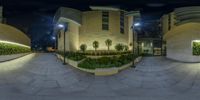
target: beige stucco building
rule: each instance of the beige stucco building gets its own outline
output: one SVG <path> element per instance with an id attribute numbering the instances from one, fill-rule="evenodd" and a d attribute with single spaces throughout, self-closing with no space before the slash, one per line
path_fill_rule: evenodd
<path id="1" fill-rule="evenodd" d="M 200 56 L 194 55 L 193 54 L 193 42 L 195 41 L 199 41 L 200 39 L 200 7 L 198 6 L 193 6 L 191 7 L 185 7 L 177 8 L 172 12 L 168 14 L 166 14 L 161 18 L 162 24 L 162 30 L 164 34 L 164 41 L 166 41 L 166 53 L 167 58 L 185 62 L 200 62 Z"/>
<path id="2" fill-rule="evenodd" d="M 119 43 L 129 46 L 130 50 L 133 47 L 129 45 L 134 43 L 133 42 L 133 33 L 132 26 L 134 22 L 136 17 L 138 18 L 140 16 L 139 11 L 135 11 L 129 12 L 116 8 L 104 7 L 91 7 L 91 11 L 80 11 L 75 9 L 63 7 L 59 8 L 55 16 L 54 21 L 56 23 L 55 28 L 55 32 L 57 33 L 58 41 L 57 46 L 59 51 L 63 51 L 64 45 L 63 47 L 64 41 L 64 32 L 63 28 L 59 29 L 57 26 L 58 24 L 67 23 L 66 26 L 67 26 L 66 35 L 65 40 L 66 38 L 66 51 L 78 51 L 81 44 L 86 44 L 87 46 L 87 50 L 94 50 L 93 46 L 92 45 L 93 41 L 97 41 L 99 42 L 99 46 L 98 50 L 107 50 L 107 48 L 105 44 L 105 40 L 107 39 L 111 39 L 112 41 L 112 45 L 110 49 L 112 49 L 113 50 L 115 45 Z"/>
<path id="3" fill-rule="evenodd" d="M 14 27 L 9 25 L 4 24 L 0 24 L 0 42 L 7 43 L 13 43 L 21 46 L 25 46 L 30 48 L 30 44 L 31 44 L 30 38 L 21 31 Z"/>

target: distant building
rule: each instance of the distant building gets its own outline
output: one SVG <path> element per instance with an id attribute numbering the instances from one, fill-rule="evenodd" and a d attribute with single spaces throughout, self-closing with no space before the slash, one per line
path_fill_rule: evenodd
<path id="1" fill-rule="evenodd" d="M 143 19 L 142 23 L 141 30 L 137 32 L 138 36 L 139 52 L 139 54 L 142 54 L 144 56 L 158 56 L 162 55 L 162 51 L 161 53 L 162 47 L 161 49 L 162 45 L 162 36 L 160 24 L 160 20 L 154 19 L 150 20 L 146 20 L 144 21 Z"/>
<path id="2" fill-rule="evenodd" d="M 167 58 L 170 58 L 176 60 L 187 62 L 200 62 L 200 57 L 198 53 L 194 53 L 196 52 L 200 52 L 200 49 L 196 48 L 198 47 L 194 47 L 194 43 L 199 42 L 200 42 L 200 6 L 192 6 L 190 7 L 185 7 L 177 8 L 172 12 L 168 14 L 163 15 L 161 19 L 162 21 L 162 31 L 164 34 L 164 41 L 166 41 L 166 54 Z"/>
<path id="3" fill-rule="evenodd" d="M 113 50 L 115 45 L 119 43 L 129 46 L 130 50 L 132 49 L 131 45 L 129 44 L 134 44 L 133 41 L 134 34 L 132 28 L 133 28 L 133 24 L 140 15 L 139 11 L 135 11 L 129 12 L 116 8 L 106 7 L 91 7 L 91 11 L 82 11 L 84 12 L 75 9 L 63 7 L 62 7 L 60 8 L 59 8 L 55 16 L 54 21 L 57 24 L 67 23 L 66 26 L 67 26 L 66 37 L 66 50 L 69 51 L 75 51 L 79 50 L 79 46 L 82 44 L 86 44 L 87 46 L 87 50 L 94 50 L 93 45 L 92 46 L 93 41 L 97 41 L 99 42 L 99 46 L 98 50 L 107 50 L 107 48 L 105 44 L 105 40 L 107 39 L 111 39 L 112 41 L 112 45 L 111 49 Z M 55 31 L 57 34 L 57 47 L 59 51 L 63 51 L 63 40 L 64 36 L 63 38 L 64 29 L 59 29 L 56 25 L 55 27 Z"/>

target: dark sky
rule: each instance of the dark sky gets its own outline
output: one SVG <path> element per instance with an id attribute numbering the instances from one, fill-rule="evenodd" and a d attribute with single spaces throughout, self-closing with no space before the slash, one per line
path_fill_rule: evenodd
<path id="1" fill-rule="evenodd" d="M 53 16 L 58 7 L 62 6 L 74 8 L 84 11 L 89 9 L 89 5 L 106 6 L 112 6 L 119 7 L 126 10 L 137 10 L 137 9 L 142 11 L 142 16 L 143 20 L 147 20 L 158 19 L 162 14 L 170 11 L 174 8 L 184 6 L 199 5 L 200 7 L 200 0 L 4 0 L 2 1 L 0 0 L 0 6 L 1 4 L 4 8 L 4 16 L 7 20 L 7 24 L 13 25 L 14 26 L 25 32 L 31 39 L 34 47 L 35 45 L 39 46 L 44 47 L 53 45 L 54 41 L 51 37 L 53 36 L 52 32 L 53 26 L 52 22 Z"/>

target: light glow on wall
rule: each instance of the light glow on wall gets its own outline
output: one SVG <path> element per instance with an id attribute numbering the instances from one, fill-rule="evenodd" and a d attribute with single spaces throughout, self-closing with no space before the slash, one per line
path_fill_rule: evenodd
<path id="1" fill-rule="evenodd" d="M 16 45 L 25 47 L 30 48 L 30 46 L 24 45 L 19 43 L 13 42 L 2 40 L 0 40 L 0 43 L 6 43 Z"/>
<path id="2" fill-rule="evenodd" d="M 194 40 L 191 42 L 200 42 L 200 40 Z"/>
<path id="3" fill-rule="evenodd" d="M 200 40 L 192 40 L 191 44 L 191 48 L 193 48 L 193 43 L 196 42 L 200 43 Z"/>

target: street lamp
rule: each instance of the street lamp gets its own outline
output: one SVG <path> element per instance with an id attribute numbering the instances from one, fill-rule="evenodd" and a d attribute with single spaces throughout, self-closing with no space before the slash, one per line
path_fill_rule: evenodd
<path id="1" fill-rule="evenodd" d="M 52 39 L 55 40 L 57 39 L 53 36 Z"/>
<path id="2" fill-rule="evenodd" d="M 133 24 L 133 26 L 131 27 L 134 33 L 136 33 L 137 37 L 135 38 L 135 36 L 133 35 L 133 44 L 134 44 L 135 40 L 137 41 L 137 55 L 139 55 L 139 42 L 138 42 L 138 34 L 137 35 L 136 28 L 137 28 L 142 25 L 138 22 Z M 135 66 L 135 62 L 134 61 L 135 59 L 133 59 L 133 68 L 137 67 Z M 135 53 L 135 48 L 133 48 L 133 56 L 134 56 Z M 136 39 L 137 39 L 137 40 Z M 133 57 L 134 58 L 134 57 Z"/>
<path id="3" fill-rule="evenodd" d="M 137 37 L 137 55 L 139 55 L 139 42 L 138 39 L 139 41 L 138 34 L 136 31 L 136 28 L 139 28 L 141 25 L 141 23 L 137 22 L 135 23 L 134 24 L 134 30 L 137 36 L 136 39 Z"/>
<path id="4" fill-rule="evenodd" d="M 67 34 L 65 34 L 67 30 L 67 23 L 63 23 L 65 24 L 58 24 L 58 27 L 64 30 L 64 39 L 63 37 L 64 41 L 64 59 L 63 63 L 65 66 L 66 62 L 65 60 L 66 56 L 66 50 L 65 43 L 66 41 L 65 36 Z"/>
<path id="5" fill-rule="evenodd" d="M 134 27 L 137 27 L 141 25 L 139 22 L 138 22 L 134 24 Z"/>

